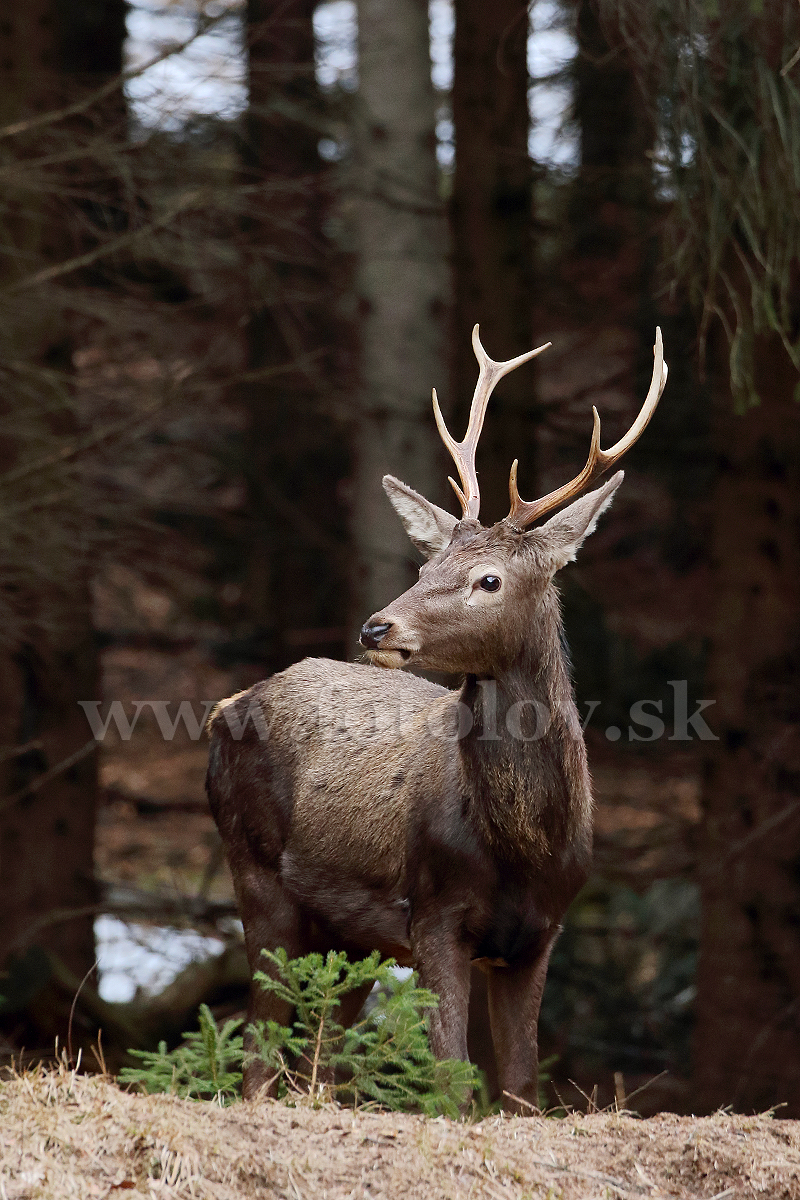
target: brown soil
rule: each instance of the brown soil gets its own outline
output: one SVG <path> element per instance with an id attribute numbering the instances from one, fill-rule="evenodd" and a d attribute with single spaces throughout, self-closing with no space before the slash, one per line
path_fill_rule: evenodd
<path id="1" fill-rule="evenodd" d="M 726 1200 L 763 1195 L 770 1200 L 800 1199 L 800 1122 L 723 1114 L 701 1119 L 663 1114 L 645 1121 L 617 1112 L 557 1119 L 492 1117 L 476 1124 L 341 1109 L 241 1103 L 226 1109 L 167 1096 L 130 1095 L 105 1078 L 77 1076 L 63 1065 L 56 1071 L 36 1070 L 0 1083 L 0 1196 L 5 1200 L 57 1200 L 116 1197 L 127 1191 L 151 1197 L 233 1200 L 246 1197 L 284 1197 L 294 1200 L 361 1198 L 529 1200 L 609 1200 L 621 1197 Z"/>

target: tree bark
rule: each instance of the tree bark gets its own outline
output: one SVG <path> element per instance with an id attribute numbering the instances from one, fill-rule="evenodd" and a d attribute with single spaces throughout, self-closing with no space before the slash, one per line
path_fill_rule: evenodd
<path id="1" fill-rule="evenodd" d="M 570 189 L 567 211 L 572 263 L 568 274 L 573 290 L 572 298 L 582 320 L 604 326 L 612 322 L 634 326 L 641 320 L 643 303 L 649 310 L 643 335 L 648 354 L 645 375 L 649 383 L 654 330 L 650 326 L 654 309 L 650 298 L 657 247 L 652 224 L 655 207 L 651 156 L 656 136 L 655 120 L 638 84 L 626 47 L 601 26 L 593 0 L 578 0 L 575 4 L 578 51 L 573 65 L 575 118 L 580 132 L 580 164 Z"/>
<path id="2" fill-rule="evenodd" d="M 533 170 L 528 151 L 529 122 L 527 54 L 528 6 L 520 0 L 503 0 L 489 5 L 482 0 L 455 0 L 453 108 L 456 153 L 450 214 L 454 252 L 454 287 L 455 301 L 453 363 L 456 437 L 462 437 L 478 371 L 470 348 L 472 327 L 480 322 L 482 344 L 493 359 L 506 360 L 533 348 Z M 508 478 L 513 458 L 520 458 L 520 489 L 535 478 L 535 429 L 537 418 L 534 366 L 530 365 L 504 379 L 492 401 L 480 447 L 482 516 L 485 523 L 500 519 L 508 510 Z"/>
<path id="3" fill-rule="evenodd" d="M 0 963 L 38 947 L 56 953 L 66 968 L 80 979 L 94 963 L 93 914 L 86 909 L 94 902 L 93 859 L 97 793 L 96 751 L 78 701 L 98 697 L 98 657 L 92 627 L 89 581 L 91 566 L 71 522 L 66 520 L 57 562 L 37 562 L 27 578 L 15 579 L 12 604 L 19 618 L 4 633 L 1 670 L 5 686 L 0 747 Z M 86 87 L 93 89 L 121 70 L 125 6 L 122 0 L 99 0 L 91 4 L 64 0 L 32 0 L 24 5 L 4 3 L 0 15 L 0 114 L 4 122 L 24 120 L 77 98 Z M 31 456 L 58 453 L 73 436 L 77 427 L 67 391 L 52 385 L 51 374 L 63 382 L 70 370 L 72 332 L 67 314 L 44 293 L 27 293 L 4 303 L 3 360 L 22 372 L 9 378 L 25 382 L 16 398 L 11 387 L 3 399 L 15 410 L 0 448 L 0 471 L 19 468 Z M 6 199 L 4 281 L 6 285 L 58 260 L 74 249 L 76 234 L 71 222 L 73 198 L 38 187 L 15 197 L 13 183 Z M 56 125 L 50 133 L 23 132 L 5 143 L 5 154 L 18 157 L 20 174 L 59 137 L 61 148 L 77 125 Z M 60 483 L 56 472 L 34 474 L 14 495 L 22 502 L 38 488 Z M 65 1030 L 66 1012 L 59 1012 L 41 1037 Z M 81 118 L 101 125 L 108 116 L 95 110 Z M 111 103 L 118 117 L 121 103 L 117 96 Z"/>
<path id="4" fill-rule="evenodd" d="M 792 398 L 797 379 L 779 345 L 763 341 L 757 345 L 757 384 L 762 402 L 743 416 L 734 416 L 728 385 L 718 387 L 713 419 L 719 473 L 713 499 L 712 556 L 715 572 L 716 611 L 711 643 L 707 695 L 716 701 L 712 724 L 720 739 L 708 757 L 700 863 L 703 920 L 697 985 L 695 1053 L 696 1108 L 700 1112 L 731 1104 L 739 1111 L 759 1111 L 782 1103 L 781 1116 L 800 1117 L 800 772 L 800 408 Z M 718 377 L 727 380 L 727 362 Z"/>
<path id="5" fill-rule="evenodd" d="M 538 491 L 544 494 L 574 476 L 587 460 L 595 404 L 602 421 L 601 445 L 612 445 L 633 424 L 651 379 L 656 324 L 662 326 L 670 377 L 665 396 L 646 434 L 625 459 L 626 481 L 616 500 L 612 518 L 584 548 L 578 567 L 564 573 L 561 583 L 578 693 L 583 698 L 602 698 L 602 720 L 627 729 L 630 704 L 645 695 L 671 697 L 666 682 L 673 672 L 686 676 L 686 658 L 695 658 L 695 675 L 701 672 L 702 638 L 696 632 L 689 647 L 682 647 L 689 622 L 671 621 L 666 595 L 682 587 L 694 599 L 701 588 L 687 573 L 701 568 L 705 548 L 695 501 L 706 493 L 707 414 L 693 369 L 695 327 L 687 313 L 663 308 L 654 300 L 657 247 L 651 156 L 656 130 L 638 86 L 626 43 L 600 25 L 594 0 L 574 0 L 578 49 L 572 68 L 580 157 L 575 177 L 566 185 L 562 257 L 542 283 L 540 304 L 545 305 L 552 348 L 537 360 L 542 417 L 538 442 Z"/>
<path id="6" fill-rule="evenodd" d="M 298 656 L 291 630 L 343 626 L 344 612 L 338 550 L 344 539 L 344 515 L 335 493 L 335 482 L 347 472 L 346 440 L 330 413 L 332 343 L 335 329 L 330 281 L 331 250 L 323 230 L 328 205 L 327 182 L 318 152 L 320 105 L 314 74 L 313 11 L 312 0 L 247 0 L 249 102 L 243 158 L 246 182 L 261 192 L 245 220 L 249 274 L 245 293 L 248 370 L 264 374 L 241 389 L 249 421 L 244 456 L 250 526 L 243 593 L 249 621 L 255 631 L 250 652 L 276 671 Z"/>
<path id="7" fill-rule="evenodd" d="M 645 152 L 653 149 L 656 131 L 651 107 L 642 93 L 626 49 L 618 44 L 611 47 L 592 0 L 578 0 L 576 26 L 578 49 L 573 72 L 575 84 L 575 116 L 580 128 L 580 171 L 571 192 L 570 227 L 577 255 L 595 258 L 615 259 L 628 241 L 648 229 L 652 206 L 652 164 Z"/>
<path id="8" fill-rule="evenodd" d="M 381 479 L 386 472 L 395 474 L 432 500 L 444 499 L 444 473 L 431 408 L 431 387 L 435 386 L 446 405 L 448 397 L 446 339 L 450 302 L 447 230 L 437 182 L 434 93 L 431 80 L 427 4 L 422 0 L 358 0 L 359 94 L 354 133 L 351 216 L 355 247 L 355 286 L 358 306 L 359 374 L 354 409 L 351 526 L 354 566 L 351 576 L 349 653 L 358 653 L 357 636 L 361 623 L 412 584 L 416 573 L 407 537 L 382 494 Z"/>
<path id="9" fill-rule="evenodd" d="M 529 123 L 527 54 L 528 6 L 518 0 L 502 0 L 496 5 L 474 0 L 455 0 L 454 72 L 452 102 L 455 143 L 455 165 L 449 211 L 453 256 L 454 307 L 450 365 L 454 404 L 451 432 L 462 438 L 477 377 L 477 365 L 471 347 L 472 328 L 478 322 L 483 345 L 492 358 L 506 360 L 533 348 L 533 310 L 532 167 L 528 152 Z M 487 525 L 508 512 L 508 481 L 512 460 L 519 457 L 522 487 L 535 473 L 535 375 L 532 363 L 503 380 L 492 398 L 479 449 L 481 520 Z M 484 1072 L 489 1099 L 501 1099 L 490 1031 L 486 979 L 480 970 L 472 969 L 468 1038 L 470 1058 Z"/>

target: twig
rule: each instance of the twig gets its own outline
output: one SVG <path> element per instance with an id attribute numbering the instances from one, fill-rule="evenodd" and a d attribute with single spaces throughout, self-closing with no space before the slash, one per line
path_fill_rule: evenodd
<path id="1" fill-rule="evenodd" d="M 782 68 L 780 72 L 781 76 L 786 76 L 791 69 L 800 61 L 800 46 L 798 48 L 786 64 Z"/>
<path id="2" fill-rule="evenodd" d="M 541 1115 L 541 1109 L 536 1105 L 504 1089 L 503 1095 L 523 1106 L 527 1108 L 537 1115 Z"/>
<path id="3" fill-rule="evenodd" d="M 250 1097 L 252 1104 L 258 1104 L 269 1098 L 270 1090 L 272 1086 L 280 1077 L 283 1069 L 279 1069 L 266 1081 L 260 1086 L 255 1096 Z M 255 1055 L 250 1056 L 246 1055 L 244 1061 L 245 1067 L 250 1062 L 255 1060 L 257 1056 Z"/>
<path id="4" fill-rule="evenodd" d="M 238 911 L 235 902 L 217 901 L 202 901 L 192 896 L 179 896 L 110 887 L 105 890 L 105 897 L 92 904 L 67 908 L 54 909 L 31 922 L 13 941 L 8 948 L 9 952 L 23 946 L 44 929 L 86 916 L 109 914 L 167 923 L 179 917 L 194 927 L 206 925 L 215 926 L 221 917 L 237 917 Z"/>
<path id="5" fill-rule="evenodd" d="M 81 255 L 75 256 L 63 262 L 54 264 L 20 280 L 15 281 L 1 290 L 0 295 L 12 295 L 28 288 L 33 287 L 93 263 L 101 258 L 135 242 L 142 237 L 169 224 L 181 213 L 204 204 L 207 198 L 202 190 L 196 190 L 187 198 L 170 206 L 162 216 L 139 228 L 128 232 L 110 240 Z"/>
<path id="6" fill-rule="evenodd" d="M 0 813 L 17 803 L 21 799 L 38 791 L 52 780 L 94 752 L 98 744 L 93 737 L 89 742 L 47 771 L 11 795 L 3 798 L 0 802 Z"/>
<path id="7" fill-rule="evenodd" d="M 216 24 L 230 14 L 226 11 L 214 16 L 201 15 L 198 19 L 197 28 L 191 36 L 183 42 L 168 47 L 142 65 L 122 71 L 98 89 L 79 100 L 63 108 L 40 114 L 5 126 L 0 128 L 0 139 L 18 135 L 31 129 L 40 128 L 83 113 L 115 92 L 131 80 L 139 77 L 155 66 L 172 56 L 182 53 Z"/>
<path id="8" fill-rule="evenodd" d="M 484 1179 L 482 1182 L 482 1186 L 485 1192 L 489 1194 L 495 1200 L 506 1200 L 507 1193 L 494 1186 L 490 1181 Z"/>
<path id="9" fill-rule="evenodd" d="M 568 1080 L 583 1096 L 589 1106 L 588 1115 L 606 1113 L 616 1108 L 617 1113 L 628 1112 L 627 1103 L 633 1098 L 645 1090 L 655 1082 L 669 1073 L 666 1068 L 645 1082 L 628 1095 L 624 1095 L 624 1081 L 620 1072 L 614 1072 L 615 1084 L 615 1100 L 602 1109 L 597 1107 L 597 1084 L 594 1085 L 591 1097 L 573 1080 Z M 559 1099 L 564 1107 L 564 1103 L 559 1094 Z M 621 1098 L 618 1089 L 621 1088 Z M 618 1075 L 620 1080 L 618 1085 Z"/>
<path id="10" fill-rule="evenodd" d="M 295 1181 L 292 1174 L 291 1168 L 287 1167 L 288 1179 L 294 1193 L 298 1200 L 305 1200 Z"/>
<path id="11" fill-rule="evenodd" d="M 552 1083 L 553 1090 L 555 1091 L 560 1107 L 564 1112 L 566 1114 L 571 1114 L 575 1112 L 575 1106 L 565 1101 L 561 1095 L 555 1083 Z"/>
<path id="12" fill-rule="evenodd" d="M 652 1190 L 656 1190 L 657 1186 L 648 1176 L 642 1167 L 640 1163 L 636 1162 L 634 1165 L 637 1173 L 642 1179 L 645 1184 Z"/>
<path id="13" fill-rule="evenodd" d="M 545 1160 L 527 1159 L 526 1162 L 547 1169 L 594 1180 L 614 1189 L 624 1195 L 641 1195 L 645 1194 L 645 1189 L 636 1185 L 627 1185 L 608 1176 L 593 1172 L 582 1170 L 559 1164 L 550 1163 Z"/>
<path id="14" fill-rule="evenodd" d="M 104 1000 L 90 985 L 85 988 L 81 1003 L 86 1012 L 99 1026 L 103 1026 L 116 1044 L 125 1047 L 147 1044 L 147 1028 L 146 1015 L 134 1009 L 131 1013 L 131 1006 L 118 1005 Z M 49 952 L 47 956 L 50 963 L 52 979 L 60 990 L 73 994 L 83 986 L 56 954 Z"/>
<path id="15" fill-rule="evenodd" d="M 721 871 L 727 869 L 728 861 L 738 855 L 753 842 L 766 835 L 784 821 L 795 814 L 800 804 L 799 800 L 792 800 L 785 807 L 758 824 L 742 838 L 731 846 L 720 859 L 717 870 Z"/>
<path id="16" fill-rule="evenodd" d="M 92 973 L 98 966 L 98 959 L 95 959 L 94 963 L 85 974 L 74 994 L 69 1014 L 67 1036 L 67 1055 L 71 1068 L 74 1064 L 73 1062 L 72 1045 L 72 1030 L 74 1014 L 78 999 L 83 988 Z"/>
<path id="17" fill-rule="evenodd" d="M 39 739 L 35 739 L 24 744 L 14 747 L 4 748 L 0 753 L 0 764 L 12 758 L 23 755 L 31 751 L 43 749 L 43 742 Z"/>
<path id="18" fill-rule="evenodd" d="M 98 1028 L 97 1040 L 95 1044 L 91 1046 L 91 1050 L 100 1068 L 101 1076 L 108 1076 L 108 1071 L 102 1047 L 102 1028 Z"/>
<path id="19" fill-rule="evenodd" d="M 55 909 L 32 922 L 24 928 L 22 932 L 15 937 L 8 947 L 8 953 L 18 950 L 31 942 L 35 935 L 43 929 L 53 925 L 77 919 L 84 916 L 97 915 L 107 910 L 101 903 L 64 909 Z"/>
<path id="20" fill-rule="evenodd" d="M 319 1023 L 315 1041 L 313 1062 L 312 1063 L 312 1071 L 309 1091 L 312 1098 L 315 1098 L 316 1084 L 321 1054 L 321 1050 L 325 1017 L 325 1010 L 323 1009 L 320 1015 Z"/>
<path id="21" fill-rule="evenodd" d="M 133 414 L 92 431 L 83 438 L 71 443 L 54 453 L 24 464 L 17 468 L 0 475 L 0 486 L 15 483 L 26 476 L 68 460 L 104 441 L 135 427 L 148 417 L 154 414 L 168 402 L 169 397 L 160 395 L 154 400 L 142 406 Z"/>
<path id="22" fill-rule="evenodd" d="M 649 1087 L 658 1080 L 669 1074 L 669 1070 L 665 1069 L 655 1076 L 648 1080 L 626 1096 L 626 1101 L 630 1101 L 634 1097 L 638 1095 Z"/>
<path id="23" fill-rule="evenodd" d="M 596 1113 L 598 1111 L 597 1104 L 597 1085 L 595 1084 L 591 1097 L 573 1080 L 569 1078 L 569 1081 L 584 1098 L 587 1102 L 589 1115 Z"/>

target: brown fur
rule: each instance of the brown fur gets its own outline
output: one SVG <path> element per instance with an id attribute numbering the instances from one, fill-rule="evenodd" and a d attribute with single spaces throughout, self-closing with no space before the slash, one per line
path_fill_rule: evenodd
<path id="1" fill-rule="evenodd" d="M 258 968 L 261 948 L 282 945 L 291 956 L 336 948 L 360 957 L 374 949 L 418 967 L 421 984 L 440 995 L 440 1007 L 430 1015 L 431 1045 L 438 1057 L 465 1057 L 470 965 L 478 960 L 488 973 L 489 1012 L 500 1081 L 511 1108 L 537 1103 L 537 1020 L 547 963 L 563 914 L 587 875 L 591 851 L 591 792 L 585 751 L 566 662 L 553 572 L 572 558 L 621 480 L 621 475 L 538 528 L 524 534 L 503 523 L 491 528 L 456 520 L 393 480 L 398 510 L 413 540 L 431 555 L 416 585 L 365 624 L 363 636 L 375 661 L 462 673 L 465 683 L 455 692 L 397 670 L 308 659 L 220 705 L 212 720 L 208 794 L 233 870 L 251 968 Z M 285 1006 L 254 986 L 248 1019 L 288 1021 Z M 264 1069 L 256 1063 L 245 1072 L 245 1095 L 252 1096 L 265 1081 Z M 262 718 L 234 737 L 250 707 Z M 499 591 L 482 587 L 487 573 L 502 578 Z M 536 738 L 536 709 L 547 716 Z"/>

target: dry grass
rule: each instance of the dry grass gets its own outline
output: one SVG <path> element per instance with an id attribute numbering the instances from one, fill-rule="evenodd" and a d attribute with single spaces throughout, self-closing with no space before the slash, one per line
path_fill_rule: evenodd
<path id="1" fill-rule="evenodd" d="M 289 1200 L 340 1200 L 363 1197 L 410 1200 L 438 1198 L 610 1200 L 620 1197 L 733 1200 L 760 1195 L 772 1200 L 800 1199 L 800 1122 L 722 1114 L 700 1119 L 663 1114 L 645 1121 L 618 1112 L 547 1120 L 493 1117 L 475 1125 L 416 1117 L 311 1107 L 290 1108 L 277 1103 L 239 1104 L 226 1109 L 165 1096 L 127 1095 L 108 1079 L 76 1075 L 63 1065 L 58 1070 L 34 1070 L 0 1083 L 0 1198 L 7 1200 L 114 1198 L 128 1191 L 150 1197 L 231 1200 L 246 1197 L 285 1197 Z"/>

